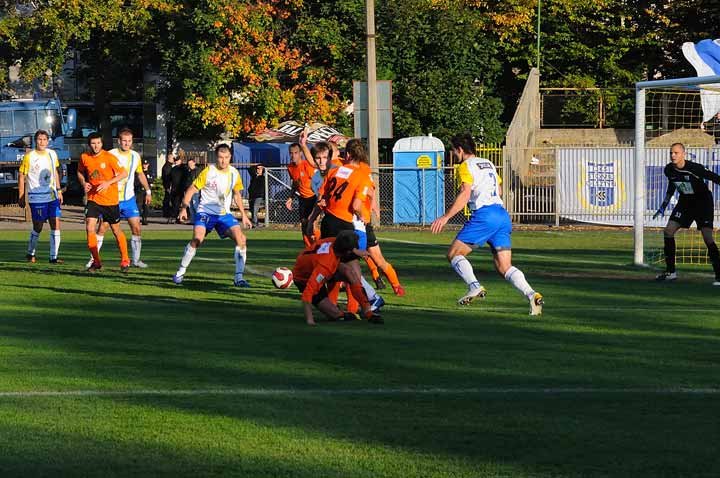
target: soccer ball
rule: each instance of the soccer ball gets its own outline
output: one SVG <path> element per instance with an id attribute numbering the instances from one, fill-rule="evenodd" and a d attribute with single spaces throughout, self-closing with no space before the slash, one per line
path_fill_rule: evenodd
<path id="1" fill-rule="evenodd" d="M 279 289 L 285 289 L 289 287 L 293 284 L 293 275 L 291 270 L 285 267 L 278 267 L 274 272 L 272 276 L 272 281 L 275 287 Z"/>

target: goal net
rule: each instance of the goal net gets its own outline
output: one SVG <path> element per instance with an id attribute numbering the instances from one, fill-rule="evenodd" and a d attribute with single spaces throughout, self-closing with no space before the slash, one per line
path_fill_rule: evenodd
<path id="1" fill-rule="evenodd" d="M 663 172 L 665 167 L 670 161 L 670 148 L 673 143 L 683 143 L 686 148 L 686 159 L 702 164 L 720 175 L 720 76 L 709 77 L 641 82 L 636 85 L 635 197 L 634 218 L 635 246 L 635 263 L 664 267 L 663 238 L 663 229 L 678 198 L 678 193 L 671 199 L 664 216 L 652 220 L 653 215 L 660 207 L 666 193 L 668 182 Z M 677 264 L 709 264 L 708 252 L 694 223 L 690 229 L 682 229 L 675 235 L 677 248 L 676 258 Z M 708 186 L 713 194 L 715 209 L 714 223 L 716 236 L 720 218 L 720 186 L 709 182 Z"/>

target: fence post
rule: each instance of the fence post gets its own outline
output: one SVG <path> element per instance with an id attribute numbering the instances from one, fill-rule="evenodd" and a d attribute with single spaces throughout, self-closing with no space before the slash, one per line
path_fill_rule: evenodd
<path id="1" fill-rule="evenodd" d="M 265 195 L 264 199 L 265 205 L 264 203 L 265 209 L 265 217 L 264 219 L 265 227 L 268 227 L 270 223 L 269 220 L 270 213 L 269 194 L 269 172 L 267 168 L 265 168 L 264 180 L 265 184 Z"/>
<path id="2" fill-rule="evenodd" d="M 555 152 L 555 199 L 554 203 L 555 209 L 555 226 L 559 228 L 560 222 L 560 212 L 559 214 L 560 206 L 560 184 L 559 180 L 560 176 L 559 170 L 560 172 L 561 163 L 559 160 L 558 151 L 556 147 Z"/>
<path id="3" fill-rule="evenodd" d="M 422 184 L 420 201 L 421 199 L 421 216 L 422 226 L 426 226 L 425 213 L 425 192 L 426 194 L 425 187 L 425 168 L 421 168 L 421 178 Z"/>

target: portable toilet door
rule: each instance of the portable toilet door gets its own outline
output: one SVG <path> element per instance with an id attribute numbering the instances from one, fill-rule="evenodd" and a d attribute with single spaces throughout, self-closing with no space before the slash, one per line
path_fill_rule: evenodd
<path id="1" fill-rule="evenodd" d="M 444 213 L 444 163 L 445 147 L 440 139 L 430 136 L 419 136 L 400 139 L 393 147 L 393 164 L 394 168 L 393 183 L 393 223 L 398 224 L 429 224 Z"/>

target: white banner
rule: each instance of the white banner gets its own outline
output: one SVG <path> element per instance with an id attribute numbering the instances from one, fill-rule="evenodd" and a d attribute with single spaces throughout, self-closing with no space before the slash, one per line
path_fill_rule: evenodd
<path id="1" fill-rule="evenodd" d="M 634 147 L 626 148 L 560 148 L 556 150 L 557 183 L 559 188 L 559 197 L 558 212 L 561 217 L 577 221 L 598 224 L 632 226 L 633 222 L 635 175 L 634 170 Z M 646 148 L 645 189 L 646 199 L 645 226 L 665 227 L 668 217 L 677 200 L 677 195 L 672 199 L 664 217 L 652 221 L 652 216 L 662 204 L 667 188 L 667 179 L 662 171 L 669 162 L 669 148 Z M 704 165 L 715 172 L 720 174 L 720 148 L 688 148 L 688 159 Z M 720 209 L 717 204 L 720 193 L 720 187 L 710 183 L 716 204 L 715 211 L 715 223 L 720 225 Z"/>

